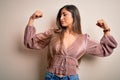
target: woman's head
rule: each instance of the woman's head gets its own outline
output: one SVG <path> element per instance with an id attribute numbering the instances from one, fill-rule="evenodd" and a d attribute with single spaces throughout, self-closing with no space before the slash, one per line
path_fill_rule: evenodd
<path id="1" fill-rule="evenodd" d="M 72 30 L 77 33 L 81 34 L 82 33 L 81 28 L 81 21 L 79 12 L 76 6 L 72 5 L 66 5 L 62 7 L 59 11 L 57 17 L 56 23 L 58 27 L 61 31 L 64 31 L 66 28 L 71 26 Z"/>

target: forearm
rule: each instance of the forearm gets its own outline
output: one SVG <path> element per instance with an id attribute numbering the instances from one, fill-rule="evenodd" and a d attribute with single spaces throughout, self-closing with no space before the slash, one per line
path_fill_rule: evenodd
<path id="1" fill-rule="evenodd" d="M 30 16 L 27 26 L 34 26 L 34 19 L 31 17 Z"/>
<path id="2" fill-rule="evenodd" d="M 32 40 L 34 34 L 35 36 L 35 31 L 36 33 L 35 28 L 35 27 L 26 26 L 25 32 L 24 35 L 24 45 L 29 48 L 30 48 L 34 47 L 31 45 L 33 45 L 33 41 Z"/>

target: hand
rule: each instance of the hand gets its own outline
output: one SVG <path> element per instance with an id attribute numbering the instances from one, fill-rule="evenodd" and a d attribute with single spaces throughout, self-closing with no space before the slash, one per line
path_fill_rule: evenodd
<path id="1" fill-rule="evenodd" d="M 39 10 L 37 10 L 37 11 L 33 13 L 33 15 L 29 18 L 33 19 L 37 19 L 42 17 L 43 15 L 43 13 Z"/>
<path id="2" fill-rule="evenodd" d="M 107 29 L 109 28 L 103 19 L 99 19 L 99 21 L 98 19 L 96 25 L 100 27 L 100 28 Z"/>

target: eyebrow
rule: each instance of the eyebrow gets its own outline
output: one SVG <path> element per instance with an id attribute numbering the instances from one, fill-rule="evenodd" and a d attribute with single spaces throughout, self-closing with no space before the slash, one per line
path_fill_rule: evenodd
<path id="1" fill-rule="evenodd" d="M 66 12 L 61 12 L 61 14 L 69 14 Z"/>

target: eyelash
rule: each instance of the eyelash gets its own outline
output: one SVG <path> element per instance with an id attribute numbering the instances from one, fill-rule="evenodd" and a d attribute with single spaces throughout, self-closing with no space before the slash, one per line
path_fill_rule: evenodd
<path id="1" fill-rule="evenodd" d="M 64 14 L 65 17 L 67 14 Z"/>
<path id="2" fill-rule="evenodd" d="M 63 16 L 66 16 L 68 14 L 63 14 Z"/>

